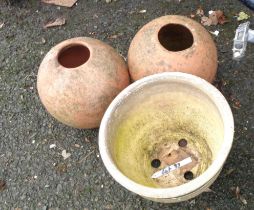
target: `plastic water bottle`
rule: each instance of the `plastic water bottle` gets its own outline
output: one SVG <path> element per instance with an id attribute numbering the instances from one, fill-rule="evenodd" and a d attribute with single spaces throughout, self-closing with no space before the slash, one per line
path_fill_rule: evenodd
<path id="1" fill-rule="evenodd" d="M 241 0 L 245 5 L 254 10 L 254 0 Z"/>

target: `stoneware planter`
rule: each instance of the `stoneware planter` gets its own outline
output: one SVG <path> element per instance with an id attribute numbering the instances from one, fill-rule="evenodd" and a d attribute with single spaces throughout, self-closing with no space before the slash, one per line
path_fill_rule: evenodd
<path id="1" fill-rule="evenodd" d="M 209 33 L 202 25 L 191 19 L 183 16 L 170 15 L 158 18 L 150 22 L 141 28 L 139 32 L 135 36 L 131 43 L 128 54 L 128 64 L 131 77 L 134 81 L 146 76 L 162 72 L 173 72 L 180 71 L 198 76 L 210 82 L 214 81 L 217 69 L 217 52 L 216 47 Z"/>
<path id="2" fill-rule="evenodd" d="M 51 115 L 61 122 L 67 125 L 78 128 L 94 128 L 99 126 L 102 117 L 107 107 L 117 94 L 129 84 L 129 76 L 127 67 L 124 61 L 112 47 L 98 40 L 86 37 L 80 37 L 64 41 L 52 48 L 47 54 L 40 65 L 37 80 L 38 93 L 43 104 Z"/>
<path id="3" fill-rule="evenodd" d="M 209 83 L 199 77 L 184 73 L 176 72 L 162 73 L 146 77 L 132 84 L 121 92 L 109 106 L 102 120 L 99 132 L 99 148 L 102 159 L 107 169 L 116 181 L 129 190 L 153 201 L 173 203 L 183 201 L 194 197 L 206 190 L 215 180 L 219 174 L 230 151 L 233 140 L 234 124 L 230 107 L 221 93 Z M 152 178 L 152 175 L 170 165 L 179 168 L 157 178 Z M 187 159 L 187 163 L 177 167 L 177 163 Z"/>

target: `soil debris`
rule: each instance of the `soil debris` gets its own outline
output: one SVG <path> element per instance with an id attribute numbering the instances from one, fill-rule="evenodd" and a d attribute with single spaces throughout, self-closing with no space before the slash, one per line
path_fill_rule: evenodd
<path id="1" fill-rule="evenodd" d="M 232 192 L 233 192 L 237 199 L 241 201 L 244 205 L 247 205 L 247 200 L 241 195 L 239 186 L 235 187 L 232 187 L 230 188 Z"/>
<path id="2" fill-rule="evenodd" d="M 68 172 L 67 171 L 67 165 L 64 163 L 60 163 L 55 166 L 57 172 L 61 174 Z"/>

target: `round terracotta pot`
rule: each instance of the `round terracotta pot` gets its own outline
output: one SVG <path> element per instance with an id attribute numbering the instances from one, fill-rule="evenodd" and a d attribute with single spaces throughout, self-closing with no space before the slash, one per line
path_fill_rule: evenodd
<path id="1" fill-rule="evenodd" d="M 205 28 L 195 21 L 186 17 L 174 15 L 169 15 L 158 18 L 150 22 L 141 28 L 139 32 L 135 36 L 131 43 L 128 54 L 128 60 L 129 70 L 131 77 L 134 81 L 146 76 L 162 72 L 184 72 L 198 76 L 210 82 L 214 81 L 217 69 L 217 49 L 209 33 Z"/>
<path id="2" fill-rule="evenodd" d="M 85 37 L 80 37 L 63 41 L 51 49 L 47 54 L 40 65 L 37 80 L 38 93 L 43 104 L 51 115 L 61 122 L 67 125 L 78 128 L 93 128 L 98 127 L 105 111 L 109 104 L 122 89 L 129 85 L 129 78 L 128 69 L 124 61 L 112 47 L 96 39 Z"/>

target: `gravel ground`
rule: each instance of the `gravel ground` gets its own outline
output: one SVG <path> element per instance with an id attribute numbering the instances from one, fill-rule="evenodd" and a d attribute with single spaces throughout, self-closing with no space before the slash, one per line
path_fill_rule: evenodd
<path id="1" fill-rule="evenodd" d="M 250 21 L 254 23 L 253 12 L 236 0 L 202 0 L 187 0 L 179 2 L 172 0 L 120 0 L 110 3 L 103 1 L 89 0 L 85 1 L 79 0 L 77 5 L 70 9 L 49 5 L 35 1 L 15 1 L 11 4 L 1 1 L 0 6 L 0 22 L 5 22 L 0 31 L 0 139 L 0 209 L 45 210 L 82 209 L 207 209 L 254 209 L 254 155 L 254 95 L 253 91 L 254 83 L 254 45 L 249 44 L 246 58 L 240 64 L 231 60 L 232 41 L 238 22 L 233 16 L 240 11 L 245 11 L 251 16 Z M 131 39 L 140 27 L 154 18 L 167 14 L 175 14 L 188 15 L 197 9 L 201 4 L 206 13 L 210 10 L 222 9 L 231 22 L 220 26 L 208 27 L 213 31 L 217 28 L 220 32 L 219 37 L 214 37 L 219 53 L 219 68 L 216 84 L 229 101 L 235 117 L 236 130 L 233 148 L 221 174 L 215 183 L 211 186 L 212 192 L 206 192 L 192 200 L 176 204 L 159 204 L 144 199 L 126 190 L 113 180 L 104 167 L 99 154 L 97 140 L 98 130 L 80 130 L 70 128 L 55 121 L 45 110 L 39 100 L 36 88 L 36 76 L 40 62 L 49 49 L 61 41 L 72 37 L 83 36 L 90 36 L 104 41 L 116 48 L 119 53 L 126 57 Z M 67 21 L 65 26 L 47 29 L 43 29 L 43 23 L 60 16 L 64 16 Z M 65 161 L 61 155 L 63 149 L 72 155 Z M 51 144 L 56 144 L 55 148 L 50 149 Z M 147 13 L 138 13 L 145 9 Z M 238 192 L 240 188 L 240 197 Z"/>

